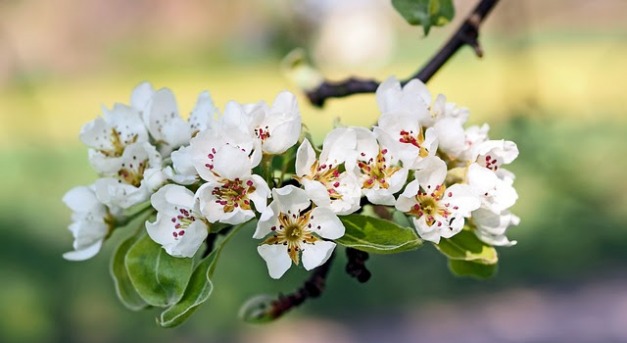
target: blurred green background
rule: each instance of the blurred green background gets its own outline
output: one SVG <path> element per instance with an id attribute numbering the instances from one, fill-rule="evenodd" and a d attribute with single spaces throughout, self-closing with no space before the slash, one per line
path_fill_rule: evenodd
<path id="1" fill-rule="evenodd" d="M 328 292 L 274 324 L 260 327 L 240 323 L 236 318 L 239 305 L 253 294 L 292 291 L 307 274 L 292 269 L 279 283 L 270 279 L 249 235 L 241 233 L 225 252 L 217 271 L 214 295 L 188 322 L 177 329 L 159 329 L 154 322 L 155 312 L 131 313 L 118 302 L 107 270 L 112 248 L 127 233 L 117 233 L 98 256 L 81 264 L 64 261 L 60 254 L 71 249 L 70 214 L 60 199 L 73 186 L 90 184 L 97 177 L 88 165 L 86 148 L 77 140 L 80 127 L 100 114 L 100 107 L 128 101 L 132 88 L 144 80 L 158 87 L 169 87 L 177 94 L 181 113 L 190 113 L 198 93 L 208 89 L 220 108 L 232 99 L 242 102 L 269 101 L 282 89 L 299 92 L 279 70 L 280 59 L 294 47 L 303 47 L 326 76 L 337 79 L 354 74 L 382 79 L 393 73 L 401 78 L 412 73 L 433 54 L 475 2 L 458 2 L 456 22 L 421 39 L 421 29 L 408 27 L 385 0 L 321 1 L 256 0 L 208 1 L 56 1 L 16 0 L 0 2 L 0 314 L 0 342 L 382 342 L 627 342 L 627 183 L 624 177 L 627 164 L 627 65 L 627 4 L 623 1 L 504 1 L 498 5 L 481 32 L 485 58 L 479 61 L 467 47 L 440 71 L 430 84 L 431 89 L 472 110 L 470 124 L 491 123 L 491 137 L 517 141 L 521 157 L 509 168 L 517 174 L 516 186 L 521 197 L 514 210 L 523 220 L 509 235 L 520 243 L 511 249 L 500 249 L 500 271 L 494 279 L 482 282 L 451 277 L 444 258 L 429 247 L 398 256 L 372 256 L 368 264 L 374 276 L 368 284 L 358 284 L 343 272 L 343 252 L 330 274 Z M 330 101 L 323 110 L 311 108 L 301 96 L 300 108 L 318 143 L 336 118 L 349 125 L 368 125 L 376 121 L 377 109 L 373 95 Z"/>

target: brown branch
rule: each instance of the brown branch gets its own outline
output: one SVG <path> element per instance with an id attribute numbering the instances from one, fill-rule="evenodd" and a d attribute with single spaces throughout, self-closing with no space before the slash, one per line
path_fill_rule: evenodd
<path id="1" fill-rule="evenodd" d="M 285 295 L 279 295 L 278 299 L 274 300 L 271 305 L 266 314 L 270 319 L 277 319 L 290 310 L 300 305 L 309 298 L 316 298 L 320 296 L 324 290 L 326 285 L 326 279 L 335 256 L 335 252 L 334 251 L 327 261 L 322 265 L 314 269 L 312 273 L 303 286 L 293 293 Z"/>
<path id="2" fill-rule="evenodd" d="M 418 79 L 425 83 L 429 81 L 432 77 L 462 46 L 467 45 L 472 47 L 478 57 L 483 57 L 483 51 L 478 41 L 479 29 L 484 20 L 498 2 L 498 0 L 482 0 L 466 18 L 462 24 L 449 39 L 431 59 L 419 71 L 402 82 L 404 84 L 413 79 Z M 363 79 L 352 77 L 345 80 L 336 82 L 329 81 L 325 81 L 315 89 L 305 92 L 311 104 L 317 107 L 323 107 L 326 100 L 330 98 L 339 98 L 362 93 L 374 93 L 379 85 L 379 81 L 372 79 Z"/>

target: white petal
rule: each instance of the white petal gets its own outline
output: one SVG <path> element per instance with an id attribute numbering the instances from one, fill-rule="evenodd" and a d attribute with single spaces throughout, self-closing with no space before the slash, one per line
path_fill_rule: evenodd
<path id="1" fill-rule="evenodd" d="M 395 204 L 395 199 L 393 195 L 386 189 L 363 189 L 363 193 L 367 198 L 370 203 L 377 205 L 382 205 L 391 206 Z"/>
<path id="2" fill-rule="evenodd" d="M 417 166 L 418 167 L 415 173 L 415 178 L 424 189 L 433 188 L 443 183 L 446 177 L 447 171 L 447 167 L 445 162 L 438 157 L 434 156 L 432 157 L 428 157 L 419 162 Z"/>
<path id="3" fill-rule="evenodd" d="M 73 188 L 64 195 L 63 201 L 72 211 L 77 212 L 84 213 L 92 211 L 100 206 L 105 207 L 97 199 L 94 192 L 90 187 L 83 186 L 79 186 Z"/>
<path id="4" fill-rule="evenodd" d="M 199 94 L 194 110 L 191 113 L 189 119 L 189 124 L 192 131 L 203 131 L 212 126 L 214 122 L 219 115 L 219 111 L 214 104 L 209 92 L 204 91 Z"/>
<path id="5" fill-rule="evenodd" d="M 291 264 L 291 260 L 287 252 L 287 247 L 281 244 L 277 244 L 271 245 L 264 244 L 256 248 L 261 257 L 266 261 L 269 274 L 273 279 L 278 279 L 290 268 Z"/>
<path id="6" fill-rule="evenodd" d="M 103 241 L 104 240 L 99 240 L 92 245 L 80 250 L 73 251 L 67 252 L 63 254 L 63 258 L 70 261 L 81 261 L 86 260 L 96 255 L 100 251 Z"/>
<path id="7" fill-rule="evenodd" d="M 267 235 L 272 232 L 271 227 L 279 225 L 278 217 L 279 211 L 277 202 L 273 201 L 261 214 L 260 218 L 256 227 L 256 230 L 253 236 L 253 238 L 259 239 L 263 238 Z"/>
<path id="8" fill-rule="evenodd" d="M 271 197 L 271 192 L 265 180 L 258 175 L 254 174 L 250 177 L 256 190 L 248 195 L 250 200 L 254 203 L 255 208 L 256 212 L 260 213 L 264 211 L 267 205 L 267 199 Z"/>
<path id="9" fill-rule="evenodd" d="M 196 221 L 185 229 L 185 234 L 174 244 L 164 246 L 164 248 L 169 255 L 176 257 L 184 257 L 189 258 L 193 257 L 205 240 L 208 235 L 208 228 L 202 221 Z"/>
<path id="10" fill-rule="evenodd" d="M 270 136 L 263 143 L 263 151 L 269 154 L 281 154 L 297 143 L 299 137 L 300 137 L 302 125 L 300 116 L 297 117 L 288 119 L 289 120 L 284 120 L 280 123 L 276 125 L 271 129 Z"/>
<path id="11" fill-rule="evenodd" d="M 296 158 L 295 170 L 297 176 L 302 176 L 309 175 L 311 171 L 311 167 L 316 160 L 316 155 L 314 149 L 308 139 L 304 139 L 297 151 Z"/>
<path id="12" fill-rule="evenodd" d="M 306 244 L 302 250 L 302 261 L 303 265 L 306 270 L 311 270 L 323 264 L 328 260 L 332 253 L 336 245 L 335 243 L 327 241 L 318 241 L 312 244 Z"/>
<path id="13" fill-rule="evenodd" d="M 452 118 L 443 118 L 435 123 L 433 127 L 436 131 L 439 143 L 439 148 L 444 152 L 454 157 L 458 156 L 465 148 L 465 132 L 460 122 Z"/>
<path id="14" fill-rule="evenodd" d="M 437 244 L 440 240 L 440 231 L 437 227 L 437 224 L 430 226 L 426 223 L 425 216 L 418 218 L 413 218 L 413 222 L 417 232 L 421 239 L 425 240 L 430 241 Z"/>
<path id="15" fill-rule="evenodd" d="M 342 237 L 345 232 L 345 227 L 334 212 L 327 208 L 317 207 L 312 210 L 310 223 L 312 224 L 311 231 L 324 238 L 331 239 L 336 239 Z"/>
<path id="16" fill-rule="evenodd" d="M 401 94 L 401 86 L 399 81 L 392 75 L 379 85 L 376 91 L 376 97 L 379 108 L 381 113 L 386 113 L 393 109 L 397 107 L 398 100 Z"/>
<path id="17" fill-rule="evenodd" d="M 471 212 L 477 209 L 481 206 L 481 200 L 472 189 L 471 187 L 465 184 L 454 184 L 446 190 L 444 197 L 440 202 L 450 202 L 451 206 L 458 208 L 455 211 L 465 217 L 469 217 Z"/>
<path id="18" fill-rule="evenodd" d="M 308 197 L 318 206 L 323 207 L 330 207 L 331 201 L 327 188 L 323 184 L 318 181 L 315 181 L 307 179 L 302 179 L 301 182 L 304 187 Z"/>
<path id="19" fill-rule="evenodd" d="M 441 237 L 446 238 L 450 238 L 462 231 L 464 224 L 465 220 L 464 220 L 463 216 L 459 215 L 461 216 L 456 216 L 450 219 L 450 223 L 451 224 L 440 227 L 439 230 Z"/>
<path id="20" fill-rule="evenodd" d="M 298 213 L 303 210 L 310 206 L 311 202 L 305 191 L 292 185 L 288 185 L 281 188 L 274 188 L 272 191 L 272 198 L 277 202 L 278 206 L 278 210 L 282 213 L 288 213 L 288 211 L 292 213 Z"/>
<path id="21" fill-rule="evenodd" d="M 335 166 L 342 163 L 347 159 L 349 155 L 355 151 L 357 143 L 357 137 L 355 131 L 351 128 L 334 128 L 325 138 L 323 142 L 323 148 L 320 156 L 320 160 L 327 164 L 331 164 Z"/>
<path id="22" fill-rule="evenodd" d="M 213 171 L 222 177 L 231 180 L 238 178 L 242 179 L 250 176 L 252 168 L 250 160 L 248 157 L 247 153 L 229 145 L 226 145 L 219 149 L 214 159 L 214 167 Z"/>
<path id="23" fill-rule="evenodd" d="M 136 88 L 132 91 L 131 100 L 131 106 L 141 112 L 143 112 L 148 104 L 154 92 L 154 88 L 152 86 L 149 82 L 144 82 L 135 87 Z"/>

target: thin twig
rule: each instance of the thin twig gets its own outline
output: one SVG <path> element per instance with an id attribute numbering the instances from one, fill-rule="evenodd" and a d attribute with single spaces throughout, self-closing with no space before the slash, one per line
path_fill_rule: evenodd
<path id="1" fill-rule="evenodd" d="M 324 290 L 326 285 L 326 279 L 335 256 L 335 252 L 334 251 L 327 261 L 322 265 L 314 269 L 314 270 L 303 286 L 293 293 L 285 295 L 279 295 L 278 299 L 273 301 L 269 310 L 268 316 L 273 319 L 278 318 L 290 310 L 300 305 L 309 298 L 316 298 L 320 296 Z"/>
<path id="2" fill-rule="evenodd" d="M 462 24 L 449 39 L 431 59 L 417 72 L 402 82 L 404 84 L 413 79 L 418 79 L 424 82 L 428 82 L 432 77 L 462 46 L 467 45 L 472 47 L 478 57 L 483 57 L 483 51 L 478 41 L 479 29 L 484 20 L 498 2 L 500 0 L 482 0 L 466 18 Z M 306 92 L 306 94 L 311 104 L 317 107 L 323 107 L 326 100 L 330 98 L 339 98 L 362 93 L 371 93 L 375 92 L 380 82 L 373 79 L 364 79 L 352 77 L 345 80 L 336 82 L 326 81 L 319 85 L 316 89 Z"/>

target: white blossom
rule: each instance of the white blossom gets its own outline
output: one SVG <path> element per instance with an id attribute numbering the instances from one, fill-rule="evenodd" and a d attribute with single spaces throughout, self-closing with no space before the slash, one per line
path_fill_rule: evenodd
<path id="1" fill-rule="evenodd" d="M 230 224 L 238 224 L 243 223 L 255 217 L 255 213 L 252 204 L 259 213 L 266 208 L 266 200 L 270 194 L 270 190 L 262 177 L 252 173 L 252 164 L 246 152 L 229 145 L 225 145 L 216 151 L 211 170 L 214 176 L 199 188 L 196 194 L 200 201 L 200 211 L 211 222 L 220 222 Z"/>
<path id="2" fill-rule="evenodd" d="M 225 125 L 233 126 L 245 129 L 257 142 L 264 153 L 274 155 L 282 153 L 297 143 L 301 130 L 301 116 L 295 96 L 291 92 L 284 91 L 279 94 L 270 108 L 263 102 L 242 106 L 240 111 L 231 111 L 223 116 Z"/>
<path id="3" fill-rule="evenodd" d="M 149 196 L 165 182 L 165 177 L 162 170 L 162 162 L 161 157 L 154 147 L 148 143 L 136 143 L 127 147 L 121 157 L 115 161 L 105 173 L 105 177 L 98 179 L 95 184 L 95 188 L 96 194 L 99 200 L 108 206 L 113 207 L 129 208 L 131 206 L 147 200 Z"/>
<path id="4" fill-rule="evenodd" d="M 154 222 L 146 222 L 146 227 L 148 234 L 152 240 L 161 245 L 168 254 L 177 257 L 193 257 L 208 235 L 209 226 L 200 213 L 197 202 L 194 199 L 194 193 L 183 186 L 169 184 L 164 186 L 151 196 L 151 204 L 157 211 L 157 216 Z"/>
<path id="5" fill-rule="evenodd" d="M 74 239 L 73 247 L 74 251 L 64 253 L 63 257 L 68 260 L 76 261 L 89 259 L 97 254 L 100 250 L 103 242 L 114 228 L 114 217 L 108 208 L 97 199 L 92 187 L 80 186 L 73 188 L 64 195 L 63 202 L 73 211 L 72 216 L 72 223 L 69 228 L 73 235 Z"/>
<path id="6" fill-rule="evenodd" d="M 514 205 L 518 198 L 517 193 L 510 181 L 501 179 L 492 171 L 476 163 L 472 163 L 468 168 L 467 178 L 468 183 L 482 200 L 482 207 L 490 210 L 499 213 L 509 208 Z"/>
<path id="7" fill-rule="evenodd" d="M 507 228 L 520 224 L 520 218 L 508 211 L 507 210 L 499 213 L 486 208 L 481 208 L 472 212 L 473 223 L 474 223 L 476 227 L 475 234 L 483 241 L 494 246 L 511 246 L 516 244 L 516 241 L 510 241 L 505 235 Z"/>
<path id="8" fill-rule="evenodd" d="M 296 177 L 304 187 L 307 194 L 317 206 L 328 207 L 337 214 L 346 215 L 357 211 L 360 207 L 361 189 L 355 175 L 339 170 L 346 158 L 355 150 L 356 140 L 356 135 L 353 129 L 347 128 L 337 128 L 328 134 L 325 139 L 320 157 L 316 159 L 316 154 L 309 141 L 305 139 L 297 151 L 296 160 Z"/>
<path id="9" fill-rule="evenodd" d="M 169 155 L 171 151 L 183 145 L 188 144 L 191 137 L 191 129 L 189 124 L 180 117 L 175 97 L 171 90 L 166 88 L 162 88 L 153 93 L 143 113 L 143 119 L 148 130 L 155 144 L 159 147 L 159 151 L 165 156 Z"/>
<path id="10" fill-rule="evenodd" d="M 438 147 L 438 138 L 434 129 L 430 128 L 425 131 L 420 125 L 418 121 L 415 117 L 407 115 L 399 115 L 393 113 L 380 116 L 378 124 L 373 131 L 380 142 L 391 150 L 403 163 L 405 167 L 412 168 L 425 157 L 434 156 Z"/>
<path id="11" fill-rule="evenodd" d="M 121 157 L 127 147 L 132 144 L 146 142 L 148 141 L 148 134 L 138 111 L 131 107 L 120 104 L 115 104 L 111 111 L 103 107 L 103 116 L 99 117 L 83 126 L 80 133 L 80 138 L 82 142 L 92 149 L 89 150 L 89 160 L 95 170 L 101 173 L 109 169 L 117 163 L 117 159 Z"/>
<path id="12" fill-rule="evenodd" d="M 396 202 L 396 209 L 410 215 L 417 231 L 421 238 L 438 244 L 441 237 L 449 238 L 460 232 L 464 225 L 464 217 L 469 217 L 472 211 L 478 209 L 482 201 L 476 196 L 471 187 L 465 184 L 454 184 L 448 188 L 444 183 L 447 172 L 446 163 L 437 157 L 429 157 L 421 162 L 420 169 L 415 170 L 415 180 L 409 183 Z"/>
<path id="13" fill-rule="evenodd" d="M 352 173 L 358 180 L 363 193 L 367 198 L 370 203 L 381 205 L 393 205 L 395 201 L 394 194 L 401 190 L 407 178 L 407 169 L 402 167 L 401 163 L 398 157 L 385 146 L 380 144 L 371 131 L 361 128 L 353 128 L 356 134 L 356 143 L 355 150 L 352 155 L 348 158 L 345 164 L 347 172 Z"/>
<path id="14" fill-rule="evenodd" d="M 259 239 L 266 238 L 258 248 L 258 252 L 266 262 L 270 276 L 275 279 L 280 278 L 290 267 L 293 263 L 298 265 L 302 253 L 302 263 L 306 270 L 310 270 L 321 265 L 327 261 L 336 245 L 335 243 L 324 239 L 334 240 L 343 236 L 345 229 L 338 217 L 329 208 L 317 207 L 311 209 L 311 202 L 304 190 L 289 185 L 278 189 L 273 189 L 272 194 L 273 201 L 262 213 L 253 237 Z"/>
<path id="15" fill-rule="evenodd" d="M 477 158 L 472 160 L 475 161 L 480 165 L 497 173 L 499 173 L 499 168 L 504 164 L 509 164 L 515 160 L 519 153 L 517 146 L 514 142 L 502 140 L 489 140 L 481 143 L 476 146 L 474 154 Z"/>
<path id="16" fill-rule="evenodd" d="M 252 169 L 260 163 L 261 159 L 261 151 L 253 138 L 247 133 L 234 126 L 220 123 L 210 128 L 200 132 L 192 139 L 190 143 L 191 151 L 190 151 L 192 162 L 197 172 L 201 178 L 207 181 L 211 181 L 217 178 L 214 168 L 215 160 L 219 154 L 219 151 L 230 152 L 231 150 L 222 150 L 223 147 L 228 146 L 235 148 L 243 152 L 250 161 L 245 163 Z M 227 105 L 225 116 L 236 111 L 242 110 L 241 105 L 232 102 Z"/>

